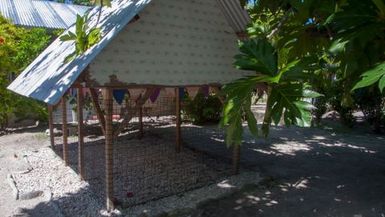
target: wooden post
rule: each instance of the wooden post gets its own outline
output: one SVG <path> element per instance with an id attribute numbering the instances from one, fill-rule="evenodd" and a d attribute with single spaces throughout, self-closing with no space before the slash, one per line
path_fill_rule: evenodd
<path id="1" fill-rule="evenodd" d="M 48 106 L 49 124 L 49 128 L 50 140 L 51 148 L 54 149 L 55 143 L 54 136 L 56 135 L 54 135 L 53 118 L 53 106 L 49 105 Z"/>
<path id="2" fill-rule="evenodd" d="M 81 180 L 85 180 L 84 169 L 84 140 L 83 113 L 84 102 L 83 88 L 78 86 L 77 91 L 77 112 L 78 132 L 78 169 Z"/>
<path id="3" fill-rule="evenodd" d="M 180 97 L 179 88 L 175 88 L 176 112 L 176 151 L 179 152 L 181 151 L 181 112 L 180 108 L 181 106 L 180 101 Z"/>
<path id="4" fill-rule="evenodd" d="M 234 175 L 239 174 L 240 162 L 240 148 L 241 150 L 240 144 L 236 144 L 234 145 L 233 146 L 233 173 Z"/>
<path id="5" fill-rule="evenodd" d="M 112 89 L 110 88 L 105 88 L 104 91 L 104 98 L 105 120 L 105 158 L 106 188 L 106 198 L 107 210 L 112 210 L 114 209 L 113 198 L 113 129 L 112 120 L 113 110 Z"/>
<path id="6" fill-rule="evenodd" d="M 67 117 L 67 111 L 66 98 L 66 94 L 64 94 L 62 98 L 62 125 L 63 143 L 63 159 L 65 163 L 66 166 L 68 166 L 68 134 Z"/>
<path id="7" fill-rule="evenodd" d="M 139 108 L 139 138 L 143 138 L 143 133 L 144 135 L 143 128 L 143 108 L 141 105 Z"/>

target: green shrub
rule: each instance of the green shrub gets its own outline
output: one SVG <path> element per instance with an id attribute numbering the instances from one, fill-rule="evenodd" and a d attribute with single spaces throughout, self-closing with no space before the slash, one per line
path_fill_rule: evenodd
<path id="1" fill-rule="evenodd" d="M 7 123 L 10 116 L 14 114 L 17 120 L 21 120 L 29 118 L 40 120 L 46 120 L 47 116 L 45 106 L 41 103 L 35 101 L 10 92 L 7 88 L 10 82 L 9 77 L 10 74 L 18 75 L 21 71 L 31 63 L 49 43 L 51 41 L 52 35 L 47 33 L 46 30 L 39 28 L 26 29 L 26 28 L 17 27 L 4 18 L 0 16 L 0 129 L 7 127 Z"/>
<path id="2" fill-rule="evenodd" d="M 183 110 L 185 117 L 186 118 L 196 124 L 214 123 L 218 123 L 221 117 L 222 103 L 216 95 L 203 96 L 205 95 L 199 92 L 193 100 L 188 97 L 185 98 L 185 104 Z"/>
<path id="3" fill-rule="evenodd" d="M 46 122 L 48 121 L 48 112 L 46 106 L 41 102 L 31 99 L 20 96 L 16 96 L 18 99 L 16 103 L 15 102 L 15 107 L 13 111 L 13 113 L 16 117 L 18 122 L 19 121 L 27 119 L 32 119 L 41 121 Z"/>

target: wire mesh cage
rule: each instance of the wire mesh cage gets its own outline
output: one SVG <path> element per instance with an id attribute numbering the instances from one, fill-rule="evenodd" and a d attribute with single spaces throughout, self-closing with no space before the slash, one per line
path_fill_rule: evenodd
<path id="1" fill-rule="evenodd" d="M 156 100 L 148 99 L 139 108 L 134 97 L 125 97 L 120 104 L 114 101 L 113 112 L 114 130 L 118 129 L 126 117 L 129 121 L 119 137 L 114 138 L 113 151 L 113 170 L 114 202 L 124 206 L 129 206 L 164 197 L 181 193 L 213 183 L 218 180 L 231 174 L 231 152 L 224 144 L 224 132 L 216 126 L 198 126 L 185 122 L 181 125 L 182 139 L 182 149 L 179 153 L 176 148 L 176 100 L 174 95 L 162 90 Z M 85 178 L 89 183 L 91 188 L 100 199 L 106 198 L 105 188 L 106 184 L 105 175 L 105 139 L 99 135 L 94 135 L 92 128 L 98 127 L 96 111 L 87 111 L 84 122 L 87 128 L 84 149 L 84 158 Z M 70 137 L 68 146 L 69 164 L 77 172 L 78 156 L 77 142 L 75 137 Z M 54 123 L 61 123 L 62 118 L 60 109 L 55 110 Z M 63 149 L 59 143 L 56 149 L 59 155 L 62 156 Z M 99 98 L 101 110 L 104 111 L 101 95 Z"/>

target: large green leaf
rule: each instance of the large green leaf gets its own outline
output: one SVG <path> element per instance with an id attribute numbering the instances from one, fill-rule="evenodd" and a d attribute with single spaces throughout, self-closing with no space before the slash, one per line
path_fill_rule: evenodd
<path id="1" fill-rule="evenodd" d="M 272 76 L 276 74 L 278 70 L 277 65 L 277 55 L 272 45 L 265 39 L 251 39 L 253 40 L 241 41 L 239 47 L 241 53 L 235 57 L 236 60 L 234 64 L 237 68 L 245 70 L 252 70 L 262 74 Z"/>
<path id="2" fill-rule="evenodd" d="M 61 36 L 60 39 L 62 41 L 67 41 L 76 40 L 76 36 L 73 32 L 70 31 L 66 34 Z"/>
<path id="3" fill-rule="evenodd" d="M 242 113 L 238 112 L 239 113 L 234 113 L 232 112 L 230 116 L 228 117 L 230 117 L 228 125 L 226 129 L 226 142 L 228 146 L 233 145 L 239 145 L 241 144 L 243 131 L 242 124 Z"/>
<path id="4" fill-rule="evenodd" d="M 307 86 L 302 83 L 289 82 L 285 83 L 286 82 L 272 86 L 268 101 L 266 106 L 267 106 L 265 117 L 262 129 L 262 133 L 266 136 L 268 135 L 268 126 L 272 122 L 277 124 L 283 119 L 286 125 L 296 125 L 302 127 L 306 127 L 310 126 L 312 118 L 311 113 L 312 109 L 314 108 L 310 101 L 311 98 L 321 97 L 319 93 L 309 90 Z"/>
<path id="5" fill-rule="evenodd" d="M 278 124 L 283 117 L 286 124 L 293 124 L 301 126 L 310 126 L 311 118 L 311 111 L 313 107 L 311 103 L 304 99 L 318 97 L 321 95 L 309 89 L 300 78 L 304 75 L 302 62 L 297 59 L 287 63 L 287 58 L 280 66 L 278 70 L 278 57 L 277 53 L 271 44 L 265 39 L 255 39 L 247 41 L 240 42 L 240 48 L 241 54 L 236 56 L 236 60 L 235 64 L 238 68 L 256 71 L 256 75 L 242 78 L 224 86 L 223 91 L 227 98 L 223 112 L 222 126 L 226 128 L 226 141 L 228 145 L 240 144 L 242 137 L 242 117 L 246 118 L 250 132 L 255 136 L 258 136 L 258 131 L 257 122 L 251 110 L 251 103 L 252 93 L 256 90 L 257 86 L 262 84 L 268 86 L 268 101 L 262 128 L 263 135 L 267 136 L 271 122 Z"/>
<path id="6" fill-rule="evenodd" d="M 76 27 L 76 34 L 78 37 L 82 35 L 84 31 L 86 31 L 85 25 L 87 20 L 87 14 L 83 16 L 82 16 L 78 14 L 77 13 L 76 25 L 75 23 Z"/>
<path id="7" fill-rule="evenodd" d="M 380 79 L 379 83 L 379 87 L 381 91 L 382 92 L 385 88 L 385 76 L 384 76 Z"/>
<path id="8" fill-rule="evenodd" d="M 253 113 L 249 108 L 246 112 L 246 116 L 249 130 L 253 136 L 257 137 L 258 135 L 258 130 L 257 121 Z"/>
<path id="9" fill-rule="evenodd" d="M 381 91 L 383 91 L 385 87 L 385 62 L 381 63 L 383 64 L 380 64 L 374 68 L 366 72 L 362 75 L 362 79 L 354 86 L 353 90 L 354 90 L 365 87 L 370 86 L 376 83 L 377 82 L 379 82 L 379 87 Z"/>
<path id="10" fill-rule="evenodd" d="M 99 42 L 101 35 L 101 29 L 99 28 L 92 28 L 89 32 L 87 36 L 88 42 L 88 47 L 92 47 L 94 45 Z"/>
<path id="11" fill-rule="evenodd" d="M 309 99 L 319 97 L 322 95 L 311 90 L 304 83 L 294 82 L 287 82 L 281 81 L 278 83 L 275 82 L 275 77 L 267 77 L 255 76 L 240 79 L 232 83 L 226 85 L 223 89 L 227 96 L 227 100 L 224 107 L 223 113 L 222 126 L 226 128 L 227 137 L 225 138 L 228 145 L 237 144 L 241 139 L 243 130 L 241 125 L 242 121 L 241 117 L 244 115 L 246 117 L 250 132 L 255 136 L 258 136 L 257 122 L 251 110 L 251 94 L 256 87 L 256 85 L 262 82 L 268 84 L 270 88 L 264 122 L 262 128 L 262 132 L 264 136 L 268 135 L 270 123 L 273 122 L 277 125 L 283 117 L 287 125 L 297 125 L 302 127 L 306 127 L 310 126 L 312 117 L 311 114 L 312 109 L 314 108 Z M 242 129 L 237 129 L 238 126 Z"/>
<path id="12" fill-rule="evenodd" d="M 376 6 L 380 15 L 383 17 L 381 18 L 385 18 L 385 2 L 384 4 L 383 0 L 372 0 L 372 1 Z"/>
<path id="13" fill-rule="evenodd" d="M 223 91 L 227 95 L 227 100 L 225 103 L 223 111 L 223 117 L 221 123 L 222 127 L 226 127 L 226 141 L 227 145 L 238 145 L 241 143 L 243 131 L 242 122 L 242 117 L 245 115 L 248 121 L 250 131 L 253 135 L 257 136 L 258 132 L 257 127 L 257 122 L 251 110 L 251 99 L 252 93 L 257 83 L 265 81 L 269 79 L 269 77 L 263 76 L 253 76 L 240 79 L 224 86 Z"/>

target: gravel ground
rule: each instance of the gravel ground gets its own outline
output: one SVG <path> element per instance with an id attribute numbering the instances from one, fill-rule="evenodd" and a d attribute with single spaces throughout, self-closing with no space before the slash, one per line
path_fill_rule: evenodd
<path id="1" fill-rule="evenodd" d="M 231 174 L 231 166 L 229 163 L 186 148 L 181 153 L 176 153 L 173 139 L 169 138 L 169 134 L 159 134 L 147 133 L 143 139 L 129 138 L 133 136 L 120 137 L 118 141 L 114 143 L 114 191 L 115 199 L 125 207 L 183 192 L 192 189 L 207 185 Z M 100 199 L 104 200 L 105 196 L 103 191 L 105 183 L 104 158 L 104 140 L 99 140 L 95 140 L 86 142 L 84 150 L 85 156 L 85 177 L 91 188 Z M 69 157 L 70 165 L 76 172 L 77 168 L 77 143 L 73 143 L 69 145 Z M 58 147 L 57 155 L 62 156 L 62 149 Z"/>
<path id="2" fill-rule="evenodd" d="M 97 201 L 91 190 L 90 192 L 88 183 L 84 181 L 80 181 L 79 176 L 71 169 L 65 166 L 60 157 L 59 157 L 48 147 L 44 147 L 39 150 L 27 151 L 22 152 L 23 156 L 28 159 L 29 165 L 33 168 L 30 172 L 23 174 L 14 173 L 13 176 L 20 195 L 26 194 L 29 192 L 43 191 L 45 195 L 50 195 L 52 196 L 51 200 L 59 209 L 62 215 L 67 216 L 97 216 L 100 208 L 103 204 L 98 200 Z M 80 195 L 75 197 L 68 197 L 68 195 Z"/>
<path id="3" fill-rule="evenodd" d="M 176 210 L 185 209 L 196 209 L 198 204 L 213 199 L 219 198 L 227 195 L 237 190 L 241 189 L 242 186 L 249 184 L 258 184 L 261 180 L 258 173 L 253 172 L 243 171 L 238 175 L 229 177 L 221 180 L 220 182 L 181 194 L 168 197 L 155 201 L 151 201 L 143 205 L 134 206 L 124 211 L 123 214 L 127 216 L 140 216 L 141 214 L 145 214 L 148 216 L 158 216 L 165 213 L 171 213 Z"/>
<path id="4" fill-rule="evenodd" d="M 66 167 L 61 158 L 61 149 L 55 149 L 56 153 L 48 146 L 48 137 L 39 133 L 24 133 L 1 136 L 1 142 L 0 163 L 7 161 L 5 156 L 13 160 L 12 165 L 16 165 L 15 162 L 20 162 L 20 168 L 7 168 L 7 175 L 11 174 L 18 190 L 19 200 L 11 197 L 13 192 L 7 189 L 8 197 L 0 196 L 0 198 L 8 202 L 0 205 L 0 211 L 4 211 L 4 216 L 97 216 L 120 215 L 122 212 L 107 213 L 104 209 L 104 187 L 103 182 L 96 183 L 104 178 L 103 155 L 103 140 L 97 137 L 86 138 L 86 162 L 90 165 L 86 165 L 87 175 L 92 179 L 81 182 L 76 172 L 77 150 L 75 137 L 69 137 L 69 145 L 70 166 Z M 231 172 L 229 164 L 186 148 L 179 154 L 175 153 L 172 137 L 165 140 L 156 135 L 151 134 L 141 140 L 133 139 L 126 141 L 121 139 L 115 144 L 116 165 L 119 165 L 114 169 L 115 181 L 115 188 L 126 192 L 130 190 L 124 187 L 135 185 L 138 190 L 132 192 L 141 200 L 130 200 L 128 205 L 137 204 L 150 199 L 156 199 L 155 195 L 165 198 L 132 207 L 123 211 L 123 216 L 135 216 L 140 215 L 154 216 L 178 208 L 194 208 L 196 204 L 205 200 L 221 196 L 240 188 L 244 184 L 260 181 L 258 173 L 246 171 L 238 176 L 234 176 L 227 179 L 220 178 L 227 176 Z M 130 168 L 130 164 L 137 165 L 140 169 Z M 126 159 L 142 159 L 136 162 L 126 160 Z M 60 138 L 56 138 L 56 143 L 60 145 Z M 151 187 L 148 192 L 142 188 L 147 187 Z M 132 182 L 122 184 L 121 180 Z M 2 188 L 9 188 L 5 182 Z M 129 157 L 121 153 L 130 153 Z M 176 193 L 175 196 L 165 197 Z M 138 182 L 133 181 L 136 176 Z M 174 184 L 176 188 L 169 188 Z M 167 181 L 161 181 L 163 177 Z M 188 189 L 196 189 L 187 192 Z M 115 193 L 119 198 L 119 192 Z"/>
<path id="5" fill-rule="evenodd" d="M 131 216 L 139 215 L 144 216 L 143 212 L 150 216 L 185 207 L 190 210 L 175 216 L 214 217 L 225 216 L 306 217 L 310 216 L 321 217 L 380 217 L 385 216 L 384 188 L 385 176 L 385 137 L 371 134 L 356 128 L 352 131 L 326 127 L 322 129 L 313 128 L 309 129 L 274 127 L 268 140 L 255 140 L 249 134 L 242 147 L 242 163 L 251 173 L 244 173 L 234 178 L 246 181 L 239 185 L 225 182 L 221 185 L 213 184 L 200 189 L 155 201 L 113 214 Z M 2 216 L 101 216 L 109 214 L 102 210 L 104 203 L 92 191 L 90 185 L 77 179 L 73 169 L 64 166 L 61 160 L 48 146 L 48 139 L 41 131 L 0 136 L 0 175 L 2 179 L 0 183 L 0 212 Z M 14 200 L 12 191 L 6 179 L 7 175 L 12 173 L 16 179 L 22 176 L 19 172 L 27 172 L 32 166 L 33 170 L 24 174 L 28 176 L 34 174 L 26 186 L 37 186 L 29 189 L 39 188 L 45 193 L 31 200 Z M 210 147 L 201 145 L 210 139 L 222 143 L 222 138 L 215 133 L 211 136 L 203 137 L 202 131 L 214 132 L 210 127 L 204 127 L 196 134 L 191 134 L 195 139 L 192 145 L 216 153 L 226 154 L 227 149 L 216 145 Z M 260 171 L 263 177 L 269 177 L 262 184 L 249 188 L 239 189 L 243 183 L 248 183 L 250 179 L 257 182 L 260 180 L 256 171 Z M 234 193 L 220 199 L 197 203 L 196 198 L 206 199 L 225 195 L 234 191 Z M 222 192 L 229 184 L 238 186 L 227 192 Z M 28 161 L 24 160 L 26 154 Z"/>

